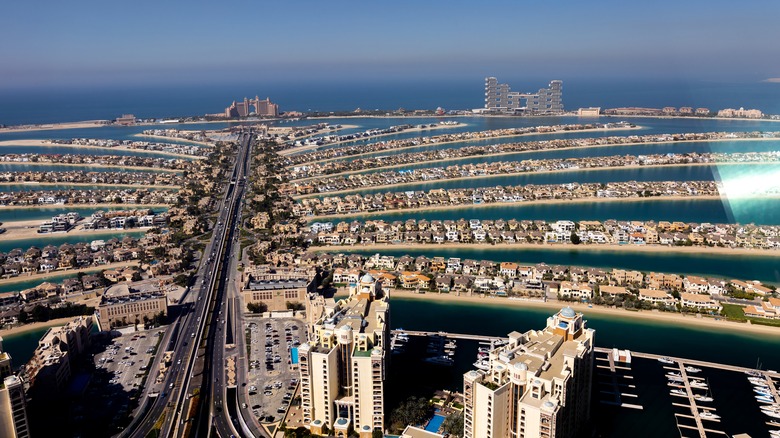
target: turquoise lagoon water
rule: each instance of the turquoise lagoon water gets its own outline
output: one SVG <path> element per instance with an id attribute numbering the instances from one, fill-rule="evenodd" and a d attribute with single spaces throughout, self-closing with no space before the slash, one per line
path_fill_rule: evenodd
<path id="1" fill-rule="evenodd" d="M 471 177 L 453 180 L 436 180 L 425 182 L 418 182 L 383 188 L 371 188 L 350 190 L 341 194 L 364 194 L 413 191 L 428 191 L 434 189 L 476 188 L 501 186 L 563 184 L 574 183 L 598 183 L 640 181 L 719 181 L 739 184 L 741 179 L 748 175 L 761 175 L 771 178 L 777 177 L 780 182 L 780 164 L 716 164 L 714 165 L 657 167 L 653 166 L 634 168 L 603 168 L 599 169 L 533 173 L 532 172 L 513 175 L 501 175 L 486 177 Z M 308 197 L 322 197 L 329 196 L 327 192 L 314 195 Z M 764 180 L 765 183 L 777 184 L 777 181 Z"/>
<path id="2" fill-rule="evenodd" d="M 775 141 L 754 141 L 694 142 L 666 143 L 599 147 L 560 150 L 525 152 L 494 156 L 476 156 L 466 158 L 404 165 L 393 169 L 399 171 L 456 165 L 517 161 L 543 159 L 559 159 L 624 155 L 677 154 L 702 153 L 770 152 L 780 150 L 780 140 Z M 385 171 L 381 169 L 371 169 L 352 173 L 373 173 Z"/>
<path id="3" fill-rule="evenodd" d="M 382 212 L 378 214 L 353 216 L 342 218 L 327 219 L 332 222 L 349 221 L 381 220 L 390 221 L 411 219 L 444 220 L 470 219 L 491 220 L 503 219 L 556 221 L 561 220 L 579 221 L 584 220 L 642 220 L 723 223 L 752 223 L 766 225 L 780 225 L 780 199 L 752 198 L 744 198 L 731 200 L 646 198 L 634 201 L 618 202 L 569 202 L 557 204 L 493 204 L 477 207 L 466 207 L 443 210 L 417 210 L 406 212 Z M 314 217 L 311 222 L 318 221 Z"/>

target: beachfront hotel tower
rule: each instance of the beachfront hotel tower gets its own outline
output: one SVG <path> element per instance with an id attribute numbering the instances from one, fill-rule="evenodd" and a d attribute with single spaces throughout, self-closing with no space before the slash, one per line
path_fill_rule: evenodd
<path id="1" fill-rule="evenodd" d="M 464 373 L 464 438 L 559 438 L 575 436 L 582 431 L 590 417 L 591 382 L 594 363 L 594 330 L 586 328 L 583 315 L 568 307 L 548 318 L 546 328 L 542 330 L 531 330 L 525 333 L 512 332 L 508 336 L 508 342 L 489 351 L 489 367 L 486 371 L 476 370 Z"/>
<path id="2" fill-rule="evenodd" d="M 331 298 L 326 304 L 321 317 L 312 328 L 309 341 L 299 347 L 299 362 L 301 377 L 301 398 L 304 421 L 313 434 L 346 437 L 351 429 L 359 433 L 361 438 L 371 437 L 374 430 L 382 430 L 384 421 L 384 384 L 389 353 L 389 295 L 378 280 L 365 273 L 357 283 L 349 285 L 349 297 L 336 303 Z"/>
<path id="3" fill-rule="evenodd" d="M 564 112 L 562 96 L 562 80 L 552 80 L 547 88 L 543 88 L 535 93 L 528 93 L 512 92 L 509 85 L 499 83 L 495 77 L 488 77 L 485 81 L 485 109 L 491 112 L 514 113 L 533 115 L 559 114 Z"/>

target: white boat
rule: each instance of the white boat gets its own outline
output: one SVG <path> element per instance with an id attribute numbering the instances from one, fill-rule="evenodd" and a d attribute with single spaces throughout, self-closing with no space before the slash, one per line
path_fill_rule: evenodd
<path id="1" fill-rule="evenodd" d="M 754 389 L 754 392 L 759 395 L 762 396 L 769 397 L 773 397 L 771 393 L 768 391 L 761 390 L 757 389 Z"/>
<path id="2" fill-rule="evenodd" d="M 701 388 L 703 389 L 708 387 L 709 386 L 705 383 L 700 381 L 694 380 L 692 381 L 690 381 L 689 384 L 692 388 Z"/>
<path id="3" fill-rule="evenodd" d="M 669 392 L 673 395 L 676 395 L 687 396 L 687 392 L 685 390 L 679 389 L 673 389 Z"/>
<path id="4" fill-rule="evenodd" d="M 772 418 L 780 419 L 780 412 L 776 412 L 772 411 L 763 410 L 764 414 Z"/>
<path id="5" fill-rule="evenodd" d="M 447 356 L 433 356 L 435 357 L 431 357 L 424 359 L 425 362 L 436 365 L 451 366 L 454 364 L 454 363 L 453 359 Z"/>
<path id="6" fill-rule="evenodd" d="M 750 376 L 752 377 L 748 377 L 749 382 L 755 385 L 764 385 L 766 384 L 766 380 L 762 378 L 758 377 L 754 377 Z"/>
<path id="7" fill-rule="evenodd" d="M 770 433 L 770 437 L 775 438 L 780 438 L 780 430 L 770 430 L 769 433 Z"/>
<path id="8" fill-rule="evenodd" d="M 711 402 L 715 400 L 712 397 L 700 395 L 697 395 L 693 398 L 697 401 L 702 402 Z"/>
<path id="9" fill-rule="evenodd" d="M 478 360 L 472 365 L 478 369 L 486 371 L 489 370 L 489 362 L 486 360 Z"/>
<path id="10" fill-rule="evenodd" d="M 686 366 L 684 370 L 688 373 L 697 373 L 701 372 L 701 369 L 690 366 Z"/>
<path id="11" fill-rule="evenodd" d="M 683 382 L 683 378 L 681 377 L 666 376 L 668 377 L 670 383 L 682 384 Z"/>
<path id="12" fill-rule="evenodd" d="M 683 376 L 678 372 L 671 372 L 666 374 L 666 376 L 670 378 L 680 378 Z"/>
<path id="13" fill-rule="evenodd" d="M 719 416 L 708 411 L 703 410 L 699 412 L 699 415 L 701 419 L 713 420 L 720 419 L 720 416 Z"/>
<path id="14" fill-rule="evenodd" d="M 666 364 L 674 364 L 675 362 L 671 359 L 668 357 L 662 357 L 657 359 L 658 361 L 658 362 Z"/>
<path id="15" fill-rule="evenodd" d="M 774 403 L 774 399 L 771 397 L 759 395 L 756 395 L 755 397 L 758 402 L 763 403 L 772 404 Z"/>

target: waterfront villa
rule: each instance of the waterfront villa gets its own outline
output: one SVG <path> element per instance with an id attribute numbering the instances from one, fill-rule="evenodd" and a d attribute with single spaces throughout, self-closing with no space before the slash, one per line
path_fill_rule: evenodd
<path id="1" fill-rule="evenodd" d="M 649 302 L 656 305 L 661 305 L 672 306 L 676 304 L 676 299 L 666 291 L 662 290 L 658 290 L 641 288 L 639 290 L 639 300 Z"/>
<path id="2" fill-rule="evenodd" d="M 708 310 L 719 311 L 723 308 L 719 303 L 713 300 L 710 295 L 694 294 L 682 292 L 684 293 L 680 293 L 680 302 L 683 307 L 691 308 L 699 310 Z"/>

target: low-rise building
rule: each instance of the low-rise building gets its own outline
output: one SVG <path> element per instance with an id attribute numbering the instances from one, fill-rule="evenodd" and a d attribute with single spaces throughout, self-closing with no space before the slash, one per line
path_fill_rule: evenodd
<path id="1" fill-rule="evenodd" d="M 719 311 L 723 308 L 719 303 L 713 300 L 709 294 L 703 294 L 681 293 L 680 296 L 680 304 L 684 307 L 702 310 L 710 310 Z"/>
<path id="2" fill-rule="evenodd" d="M 639 299 L 642 301 L 646 301 L 658 305 L 662 305 L 671 306 L 676 304 L 676 299 L 670 294 L 666 291 L 662 290 L 647 289 L 641 288 L 639 291 Z"/>
<path id="3" fill-rule="evenodd" d="M 117 327 L 141 323 L 152 319 L 158 315 L 167 315 L 168 307 L 165 293 L 155 288 L 146 287 L 140 290 L 123 283 L 110 287 L 102 297 L 97 311 L 100 330 L 107 331 Z"/>

